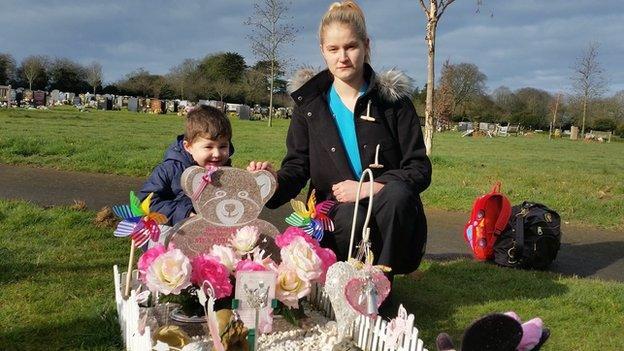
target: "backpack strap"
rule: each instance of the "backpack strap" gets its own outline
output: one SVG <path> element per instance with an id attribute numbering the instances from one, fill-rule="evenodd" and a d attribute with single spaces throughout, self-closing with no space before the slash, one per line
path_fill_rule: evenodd
<path id="1" fill-rule="evenodd" d="M 508 252 L 509 259 L 510 263 L 515 263 L 519 261 L 523 256 L 524 244 L 524 219 L 528 212 L 530 206 L 527 206 L 527 204 L 524 204 L 521 211 L 516 216 L 516 220 L 514 228 L 515 232 L 514 240 L 514 244 Z M 511 255 L 511 251 L 513 251 L 513 255 Z"/>

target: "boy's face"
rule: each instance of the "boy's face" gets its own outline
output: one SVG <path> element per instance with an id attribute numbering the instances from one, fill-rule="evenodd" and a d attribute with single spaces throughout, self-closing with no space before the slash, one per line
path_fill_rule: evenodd
<path id="1" fill-rule="evenodd" d="M 190 153 L 196 163 L 200 166 L 204 167 L 208 165 L 213 166 L 223 166 L 229 158 L 229 148 L 230 144 L 228 140 L 224 138 L 222 138 L 215 140 L 201 137 L 197 137 L 193 142 L 183 141 L 183 145 L 186 151 Z"/>

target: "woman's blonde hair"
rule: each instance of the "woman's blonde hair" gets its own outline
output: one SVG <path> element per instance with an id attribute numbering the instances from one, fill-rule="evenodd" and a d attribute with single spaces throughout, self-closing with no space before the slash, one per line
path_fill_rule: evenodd
<path id="1" fill-rule="evenodd" d="M 364 14 L 361 8 L 352 0 L 343 0 L 345 1 L 332 3 L 322 18 L 319 28 L 319 38 L 321 45 L 323 44 L 324 32 L 329 25 L 335 22 L 342 23 L 351 26 L 357 38 L 366 44 L 368 37 Z M 367 47 L 365 58 L 365 62 L 370 63 L 370 48 Z"/>

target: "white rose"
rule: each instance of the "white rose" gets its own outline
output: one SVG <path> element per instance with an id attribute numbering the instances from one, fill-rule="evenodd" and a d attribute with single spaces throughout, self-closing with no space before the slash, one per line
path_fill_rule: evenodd
<path id="1" fill-rule="evenodd" d="M 237 231 L 231 240 L 232 247 L 241 255 L 251 252 L 255 247 L 259 237 L 258 228 L 254 226 L 246 226 L 237 230 Z"/>
<path id="2" fill-rule="evenodd" d="M 221 264 L 222 264 L 232 273 L 236 265 L 240 260 L 239 256 L 235 253 L 233 249 L 229 247 L 220 245 L 213 245 L 213 246 L 209 254 L 218 258 Z"/>
<path id="3" fill-rule="evenodd" d="M 164 294 L 179 294 L 181 290 L 191 285 L 190 279 L 192 267 L 188 257 L 185 256 L 179 248 L 166 252 L 155 259 L 149 267 L 146 273 L 147 287 L 153 291 L 158 291 Z"/>
<path id="4" fill-rule="evenodd" d="M 275 291 L 277 299 L 286 305 L 292 308 L 298 308 L 298 300 L 304 297 L 310 293 L 310 282 L 302 279 L 298 276 L 297 272 L 290 267 L 282 263 L 278 269 L 278 274 L 276 287 L 276 291 Z"/>
<path id="5" fill-rule="evenodd" d="M 303 237 L 298 236 L 292 240 L 290 244 L 284 247 L 280 251 L 282 261 L 296 271 L 298 275 L 302 280 L 309 281 L 316 279 L 322 274 L 322 261 L 315 252 L 313 247 L 305 241 Z"/>

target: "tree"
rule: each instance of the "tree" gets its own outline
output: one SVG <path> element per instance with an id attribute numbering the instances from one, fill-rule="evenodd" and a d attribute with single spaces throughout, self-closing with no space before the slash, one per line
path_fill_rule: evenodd
<path id="1" fill-rule="evenodd" d="M 553 98 L 548 92 L 533 88 L 528 87 L 519 89 L 515 93 L 518 102 L 513 107 L 511 123 L 517 123 L 536 129 L 548 128 L 551 113 L 550 112 L 550 108 Z"/>
<path id="2" fill-rule="evenodd" d="M 243 23 L 251 27 L 251 35 L 248 35 L 253 53 L 261 60 L 270 62 L 269 87 L 269 114 L 268 127 L 272 125 L 274 87 L 278 68 L 286 66 L 286 61 L 282 56 L 282 49 L 284 45 L 294 42 L 294 37 L 297 31 L 294 26 L 283 22 L 289 8 L 287 3 L 281 0 L 259 0 L 259 3 L 254 3 L 254 14 Z"/>
<path id="3" fill-rule="evenodd" d="M 14 58 L 10 54 L 6 53 L 0 53 L 0 85 L 6 85 L 10 83 L 15 80 L 16 76 L 16 66 Z"/>
<path id="4" fill-rule="evenodd" d="M 244 78 L 242 84 L 242 89 L 244 93 L 246 103 L 251 105 L 256 104 L 263 104 L 267 103 L 267 97 L 266 93 L 269 89 L 267 77 L 264 73 L 254 68 L 246 70 Z"/>
<path id="5" fill-rule="evenodd" d="M 574 73 L 571 78 L 573 83 L 573 88 L 575 92 L 582 100 L 582 121 L 581 134 L 583 137 L 585 128 L 588 103 L 593 99 L 599 97 L 604 93 L 606 85 L 606 81 L 603 75 L 604 72 L 598 61 L 598 43 L 590 43 L 581 56 L 577 60 L 574 67 Z"/>
<path id="6" fill-rule="evenodd" d="M 73 92 L 78 93 L 82 91 L 88 90 L 90 86 L 86 79 L 87 77 L 86 68 L 80 64 L 67 58 L 56 58 L 51 65 L 49 70 L 50 84 L 50 89 L 56 89 L 67 92 Z"/>
<path id="7" fill-rule="evenodd" d="M 233 83 L 241 82 L 246 66 L 244 58 L 240 54 L 231 52 L 208 55 L 199 62 L 198 69 L 208 80 L 213 82 L 220 81 L 225 81 Z"/>
<path id="8" fill-rule="evenodd" d="M 32 90 L 33 83 L 39 78 L 42 78 L 46 76 L 46 67 L 48 64 L 48 60 L 45 56 L 32 55 L 23 59 L 20 68 L 21 75 L 25 78 L 29 85 L 29 89 Z M 45 84 L 47 83 L 47 76 L 43 85 L 38 87 L 45 88 Z"/>
<path id="9" fill-rule="evenodd" d="M 427 81 L 427 93 L 425 111 L 425 129 L 424 136 L 427 155 L 431 155 L 432 143 L 434 129 L 433 122 L 434 115 L 435 69 L 435 43 L 437 26 L 441 18 L 447 7 L 456 0 L 418 0 L 427 20 L 425 40 L 428 46 Z M 477 0 L 477 6 L 481 5 L 482 0 Z"/>
<path id="10" fill-rule="evenodd" d="M 440 90 L 445 94 L 450 94 L 451 99 L 450 111 L 453 115 L 457 112 L 457 108 L 472 99 L 485 94 L 485 83 L 487 76 L 481 72 L 475 64 L 467 63 L 452 64 L 447 60 L 443 65 L 440 81 Z M 463 109 L 465 113 L 465 105 Z"/>
<path id="11" fill-rule="evenodd" d="M 143 68 L 140 68 L 126 75 L 126 79 L 119 84 L 122 88 L 128 92 L 142 96 L 147 96 L 152 88 L 151 81 L 151 75 L 148 71 Z"/>
<path id="12" fill-rule="evenodd" d="M 86 67 L 86 79 L 89 84 L 93 87 L 93 94 L 97 93 L 96 92 L 96 88 L 101 85 L 102 81 L 102 65 L 95 61 Z"/>
<path id="13" fill-rule="evenodd" d="M 181 100 L 185 98 L 185 91 L 187 96 L 191 93 L 191 88 L 192 90 L 194 80 L 194 76 L 197 74 L 197 70 L 199 63 L 197 60 L 187 58 L 180 64 L 171 68 L 169 73 L 167 76 L 169 83 L 176 92 L 180 96 Z"/>
<path id="14" fill-rule="evenodd" d="M 516 98 L 512 91 L 508 87 L 504 86 L 500 86 L 492 91 L 491 97 L 495 104 L 501 109 L 503 114 L 505 118 L 510 118 Z"/>

